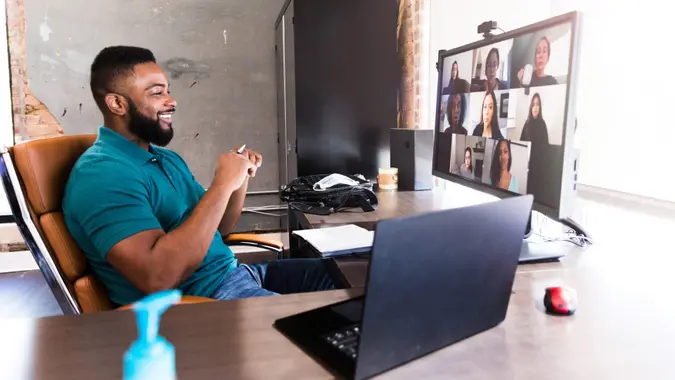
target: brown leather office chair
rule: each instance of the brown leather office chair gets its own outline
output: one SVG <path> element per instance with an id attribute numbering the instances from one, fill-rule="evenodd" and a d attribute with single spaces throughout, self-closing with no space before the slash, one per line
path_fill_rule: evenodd
<path id="1" fill-rule="evenodd" d="M 64 313 L 71 314 L 109 310 L 115 308 L 107 295 L 105 288 L 89 269 L 84 255 L 67 229 L 61 207 L 61 202 L 66 182 L 72 168 L 79 157 L 96 140 L 96 135 L 74 135 L 35 140 L 19 144 L 2 152 L 0 167 L 3 185 L 19 230 Z M 249 245 L 265 249 L 262 254 L 258 252 L 237 254 L 237 258 L 243 263 L 282 258 L 284 244 L 273 239 L 264 238 L 251 234 L 231 234 L 225 240 L 228 245 Z M 207 298 L 184 296 L 181 303 L 207 302 L 212 300 Z"/>

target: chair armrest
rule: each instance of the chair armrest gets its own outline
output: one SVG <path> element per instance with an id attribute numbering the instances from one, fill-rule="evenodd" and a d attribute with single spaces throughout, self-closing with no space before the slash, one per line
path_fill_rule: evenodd
<path id="1" fill-rule="evenodd" d="M 233 246 L 237 245 L 241 245 L 257 247 L 275 251 L 279 253 L 283 251 L 283 244 L 280 240 L 265 237 L 255 234 L 239 233 L 235 233 L 229 235 L 224 238 L 224 242 L 228 245 Z"/>
<path id="2" fill-rule="evenodd" d="M 210 298 L 195 296 L 182 296 L 180 302 L 178 303 L 179 305 L 188 304 L 194 304 L 201 303 L 214 302 L 217 300 Z M 132 308 L 133 307 L 133 303 L 131 304 L 125 305 L 118 308 L 115 310 L 128 310 Z"/>

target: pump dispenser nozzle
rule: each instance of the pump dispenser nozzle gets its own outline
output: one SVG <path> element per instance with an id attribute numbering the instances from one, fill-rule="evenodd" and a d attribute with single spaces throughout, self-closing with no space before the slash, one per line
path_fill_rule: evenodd
<path id="1" fill-rule="evenodd" d="M 180 290 L 167 290 L 148 295 L 134 304 L 132 308 L 137 315 L 138 338 L 130 347 L 124 355 L 124 380 L 144 380 L 148 379 L 165 380 L 172 380 L 176 379 L 175 368 L 175 348 L 165 339 L 158 335 L 161 315 L 171 306 L 180 301 L 181 295 Z"/>

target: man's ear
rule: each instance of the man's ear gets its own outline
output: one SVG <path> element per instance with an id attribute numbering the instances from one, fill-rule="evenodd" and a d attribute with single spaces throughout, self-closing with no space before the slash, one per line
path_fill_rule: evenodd
<path id="1" fill-rule="evenodd" d="M 109 93 L 111 94 L 106 94 L 105 99 L 106 104 L 109 109 L 115 114 L 119 116 L 123 116 L 127 113 L 128 105 L 126 99 L 122 96 L 117 94 Z"/>

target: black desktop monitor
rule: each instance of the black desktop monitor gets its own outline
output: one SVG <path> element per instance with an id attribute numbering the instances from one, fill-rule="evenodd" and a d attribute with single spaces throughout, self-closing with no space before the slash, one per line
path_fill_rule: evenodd
<path id="1" fill-rule="evenodd" d="M 433 175 L 502 197 L 531 193 L 535 199 L 534 209 L 556 219 L 565 220 L 571 216 L 576 186 L 577 157 L 573 142 L 575 127 L 575 101 L 580 24 L 581 20 L 579 12 L 572 12 L 454 49 L 440 51 L 437 65 L 439 73 L 435 127 Z"/>

